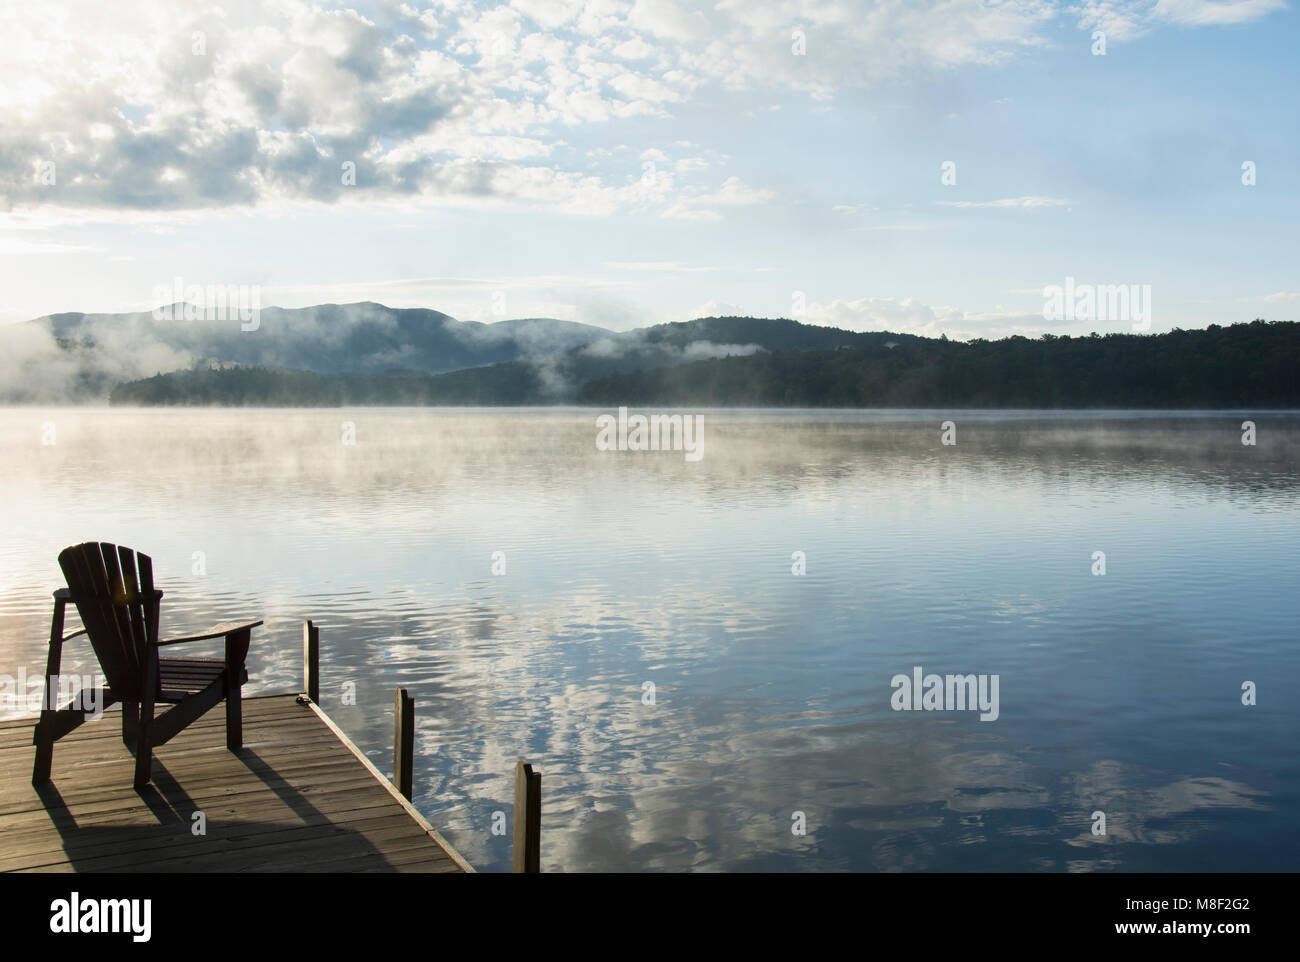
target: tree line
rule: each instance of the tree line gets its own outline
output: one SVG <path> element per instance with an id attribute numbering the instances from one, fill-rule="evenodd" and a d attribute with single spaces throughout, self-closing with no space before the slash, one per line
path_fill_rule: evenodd
<path id="1" fill-rule="evenodd" d="M 1300 407 L 1300 322 L 1255 322 L 1151 335 L 1119 334 L 961 341 L 907 337 L 833 349 L 778 350 L 605 374 L 557 390 L 534 362 L 515 362 L 434 375 L 331 375 L 254 367 L 188 370 L 117 384 L 109 397 L 113 405 L 187 405 L 315 406 L 370 405 L 523 405 L 570 403 L 591 405 L 870 407 L 1187 408 Z"/>

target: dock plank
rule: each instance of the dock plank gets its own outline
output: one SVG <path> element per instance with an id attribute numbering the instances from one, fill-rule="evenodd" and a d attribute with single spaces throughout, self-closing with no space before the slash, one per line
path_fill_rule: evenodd
<path id="1" fill-rule="evenodd" d="M 269 872 L 339 871 L 455 872 L 474 871 L 315 705 L 299 703 L 294 695 L 251 697 L 244 701 L 244 747 L 235 754 L 225 749 L 224 712 L 213 711 L 155 752 L 152 784 L 141 794 L 132 789 L 133 756 L 121 740 L 121 715 L 112 708 L 100 720 L 86 724 L 55 744 L 52 781 L 38 790 L 31 786 L 33 719 L 0 721 L 0 871 L 77 872 Z M 206 835 L 192 833 L 196 811 L 206 817 Z"/>

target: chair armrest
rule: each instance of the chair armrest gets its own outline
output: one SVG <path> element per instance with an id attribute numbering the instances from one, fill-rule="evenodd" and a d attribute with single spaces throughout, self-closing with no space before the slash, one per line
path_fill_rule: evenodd
<path id="1" fill-rule="evenodd" d="M 64 602 L 65 604 L 73 600 L 72 592 L 67 587 L 56 589 L 53 593 L 53 597 L 58 601 Z M 67 641 L 79 636 L 88 633 L 84 627 L 78 630 L 62 636 L 60 641 Z"/>
<path id="2" fill-rule="evenodd" d="M 228 637 L 241 631 L 245 631 L 264 624 L 261 620 L 250 622 L 234 622 L 218 624 L 199 634 L 161 639 L 155 643 L 159 646 Z"/>

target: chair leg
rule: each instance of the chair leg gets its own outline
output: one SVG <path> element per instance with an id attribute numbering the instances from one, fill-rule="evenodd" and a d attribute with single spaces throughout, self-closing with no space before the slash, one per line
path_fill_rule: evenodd
<path id="1" fill-rule="evenodd" d="M 39 786 L 49 781 L 52 767 L 52 756 L 55 738 L 53 723 L 57 712 L 56 697 L 57 691 L 53 680 L 59 676 L 61 665 L 62 634 L 64 625 L 65 600 L 56 597 L 53 610 L 45 679 L 43 686 L 41 719 L 34 732 L 35 753 L 32 782 L 33 786 Z"/>
<path id="2" fill-rule="evenodd" d="M 241 690 L 245 659 L 250 641 L 251 631 L 245 630 L 227 636 L 225 640 L 225 685 L 227 748 L 232 751 L 238 751 L 243 746 L 242 725 L 242 701 Z"/>
<path id="3" fill-rule="evenodd" d="M 122 736 L 124 744 L 130 746 L 139 738 L 139 701 L 124 701 L 122 711 Z"/>
<path id="4" fill-rule="evenodd" d="M 155 703 L 155 689 L 158 683 L 156 649 L 155 653 L 146 666 L 144 692 L 140 705 L 137 728 L 136 764 L 135 769 L 134 786 L 137 791 L 142 791 L 151 780 L 152 758 L 152 731 Z"/>
<path id="5" fill-rule="evenodd" d="M 137 791 L 143 790 L 151 780 L 152 758 L 152 746 L 150 742 L 150 729 L 152 721 L 152 705 L 148 705 L 148 718 L 143 711 L 137 739 L 134 786 Z"/>
<path id="6" fill-rule="evenodd" d="M 241 685 L 237 676 L 232 680 L 229 676 L 230 669 L 227 669 L 226 718 L 226 741 L 228 750 L 236 751 L 242 748 L 242 708 Z"/>
<path id="7" fill-rule="evenodd" d="M 32 780 L 32 785 L 38 787 L 50 780 L 54 741 L 45 717 L 48 714 L 52 716 L 53 712 L 42 712 L 42 721 L 37 725 L 34 739 L 36 748 Z"/>

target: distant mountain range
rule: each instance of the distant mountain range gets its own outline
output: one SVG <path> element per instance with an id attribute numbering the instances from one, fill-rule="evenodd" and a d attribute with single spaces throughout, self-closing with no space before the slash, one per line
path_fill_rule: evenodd
<path id="1" fill-rule="evenodd" d="M 262 310 L 257 330 L 242 331 L 237 321 L 158 321 L 148 314 L 58 314 L 0 331 L 0 402 L 103 402 L 119 405 L 520 405 L 555 404 L 702 406 L 706 405 L 1039 407 L 1300 407 L 1300 323 L 1262 321 L 1153 335 L 1119 334 L 961 342 L 885 332 L 854 332 L 777 319 L 710 317 L 622 332 L 544 317 L 487 323 L 462 322 L 435 310 L 391 308 L 369 303 Z"/>
<path id="2" fill-rule="evenodd" d="M 376 303 L 330 304 L 298 309 L 262 308 L 255 330 L 242 330 L 239 320 L 159 320 L 151 312 L 111 314 L 62 313 L 0 328 L 0 402 L 81 402 L 106 400 L 114 384 L 151 375 L 204 367 L 238 365 L 329 374 L 432 374 L 562 352 L 620 336 L 596 326 L 549 318 L 513 319 L 490 324 L 460 321 L 433 309 L 393 309 Z"/>
<path id="3" fill-rule="evenodd" d="M 504 369 L 452 380 L 476 397 L 493 395 L 500 386 L 538 402 L 572 399 L 582 383 L 598 377 L 695 360 L 759 352 L 867 345 L 902 335 L 864 334 L 800 324 L 794 321 L 745 318 L 710 318 L 621 332 L 553 318 L 510 319 L 488 324 L 459 321 L 436 310 L 391 308 L 372 302 L 291 309 L 261 309 L 256 330 L 242 330 L 238 320 L 158 320 L 150 313 L 99 314 L 69 313 L 50 315 L 0 331 L 0 402 L 86 402 L 106 399 L 116 386 L 158 375 L 173 375 L 172 384 L 211 383 L 192 374 L 216 369 L 257 368 L 284 380 L 288 372 L 356 378 L 433 375 L 506 365 Z M 176 401 L 191 394 L 178 390 Z"/>
<path id="4" fill-rule="evenodd" d="M 562 351 L 610 336 L 604 328 L 550 318 L 513 319 L 490 324 L 461 321 L 431 309 L 395 309 L 371 302 L 342 305 L 329 304 L 297 309 L 262 308 L 255 330 L 243 330 L 237 320 L 156 320 L 151 313 L 111 314 L 62 313 L 43 317 L 27 323 L 48 330 L 57 340 L 80 345 L 132 343 L 162 345 L 200 360 L 330 373 L 433 373 L 513 360 L 520 357 Z M 182 314 L 182 305 L 176 305 L 175 315 Z"/>

